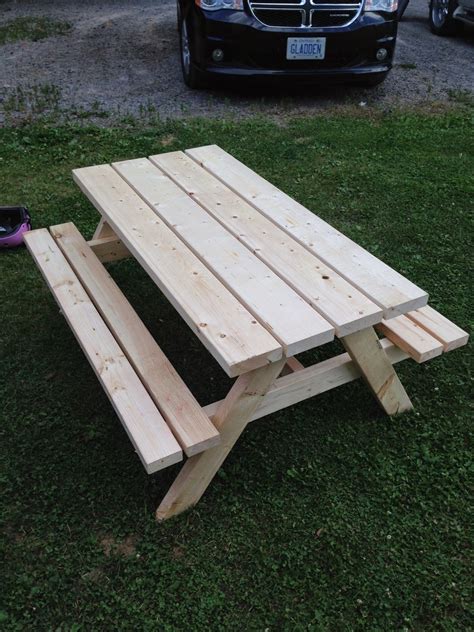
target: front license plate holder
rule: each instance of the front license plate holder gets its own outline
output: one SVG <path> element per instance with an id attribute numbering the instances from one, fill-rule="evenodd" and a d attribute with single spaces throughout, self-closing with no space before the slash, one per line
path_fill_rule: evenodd
<path id="1" fill-rule="evenodd" d="M 326 46 L 326 38 L 322 37 L 312 38 L 305 38 L 300 37 L 296 38 L 287 38 L 287 52 L 286 54 L 287 60 L 322 60 L 325 58 Z"/>

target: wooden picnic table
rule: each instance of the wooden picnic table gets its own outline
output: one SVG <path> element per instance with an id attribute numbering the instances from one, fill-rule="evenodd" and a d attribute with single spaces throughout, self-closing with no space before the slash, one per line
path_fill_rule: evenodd
<path id="1" fill-rule="evenodd" d="M 197 503 L 245 427 L 251 421 L 362 376 L 387 414 L 391 415 L 412 409 L 412 404 L 392 365 L 410 356 L 420 363 L 466 343 L 467 334 L 427 305 L 427 293 L 215 145 L 74 170 L 73 178 L 102 216 L 94 236 L 88 243 L 71 223 L 30 232 L 25 240 L 149 473 L 189 457 L 157 510 L 158 519 L 166 519 Z M 201 407 L 105 269 L 103 263 L 134 256 L 229 377 L 237 377 L 226 399 Z M 336 335 L 348 352 L 307 368 L 294 356 L 332 341 Z M 387 338 L 379 339 L 376 330 Z"/>

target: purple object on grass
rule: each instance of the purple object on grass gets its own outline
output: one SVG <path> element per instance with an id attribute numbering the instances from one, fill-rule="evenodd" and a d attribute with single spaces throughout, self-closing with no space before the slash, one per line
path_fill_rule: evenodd
<path id="1" fill-rule="evenodd" d="M 20 246 L 23 242 L 23 234 L 31 229 L 31 220 L 29 212 L 26 207 L 4 207 L 0 206 L 0 249 Z"/>

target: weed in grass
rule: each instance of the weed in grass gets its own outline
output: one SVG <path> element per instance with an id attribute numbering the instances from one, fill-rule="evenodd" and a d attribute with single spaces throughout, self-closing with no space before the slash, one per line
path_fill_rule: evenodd
<path id="1" fill-rule="evenodd" d="M 464 105 L 472 107 L 474 106 L 474 92 L 467 90 L 448 90 L 448 95 L 451 101 L 457 104 Z"/>
<path id="2" fill-rule="evenodd" d="M 2 630 L 246 630 L 319 631 L 438 630 L 453 632 L 472 629 L 472 508 L 468 502 L 472 479 L 472 411 L 467 397 L 472 387 L 472 357 L 465 347 L 422 365 L 402 362 L 397 370 L 415 405 L 415 412 L 390 419 L 383 415 L 362 383 L 354 382 L 250 425 L 196 509 L 158 526 L 152 513 L 179 467 L 147 477 L 99 384 L 26 250 L 0 253 L 2 287 L 0 341 L 0 456 L 3 532 L 0 569 Z M 2 204 L 28 203 L 36 228 L 71 220 L 90 238 L 99 215 L 71 180 L 71 168 L 217 143 L 428 291 L 432 305 L 467 330 L 473 326 L 470 279 L 474 208 L 473 118 L 464 110 L 440 115 L 386 115 L 375 118 L 337 117 L 298 118 L 281 127 L 264 120 L 160 122 L 146 130 L 134 121 L 130 128 L 28 126 L 0 130 Z M 229 381 L 136 262 L 127 260 L 109 266 L 110 272 L 202 404 L 221 398 L 229 388 Z M 341 351 L 339 341 L 303 355 L 307 364 Z"/>
<path id="3" fill-rule="evenodd" d="M 0 25 L 0 45 L 22 40 L 38 41 L 56 35 L 66 35 L 72 28 L 71 24 L 67 22 L 54 20 L 46 17 L 19 17 Z"/>
<path id="4" fill-rule="evenodd" d="M 3 110 L 7 118 L 10 118 L 17 113 L 21 113 L 27 116 L 36 116 L 48 113 L 58 113 L 61 94 L 60 88 L 52 84 L 40 84 L 32 86 L 18 87 L 8 92 L 3 102 Z"/>

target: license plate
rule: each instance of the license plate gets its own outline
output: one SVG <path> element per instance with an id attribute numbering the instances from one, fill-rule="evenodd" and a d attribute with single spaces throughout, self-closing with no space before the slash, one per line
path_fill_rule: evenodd
<path id="1" fill-rule="evenodd" d="M 322 38 L 288 38 L 287 43 L 287 60 L 320 60 L 325 58 L 326 38 L 320 37 Z"/>

